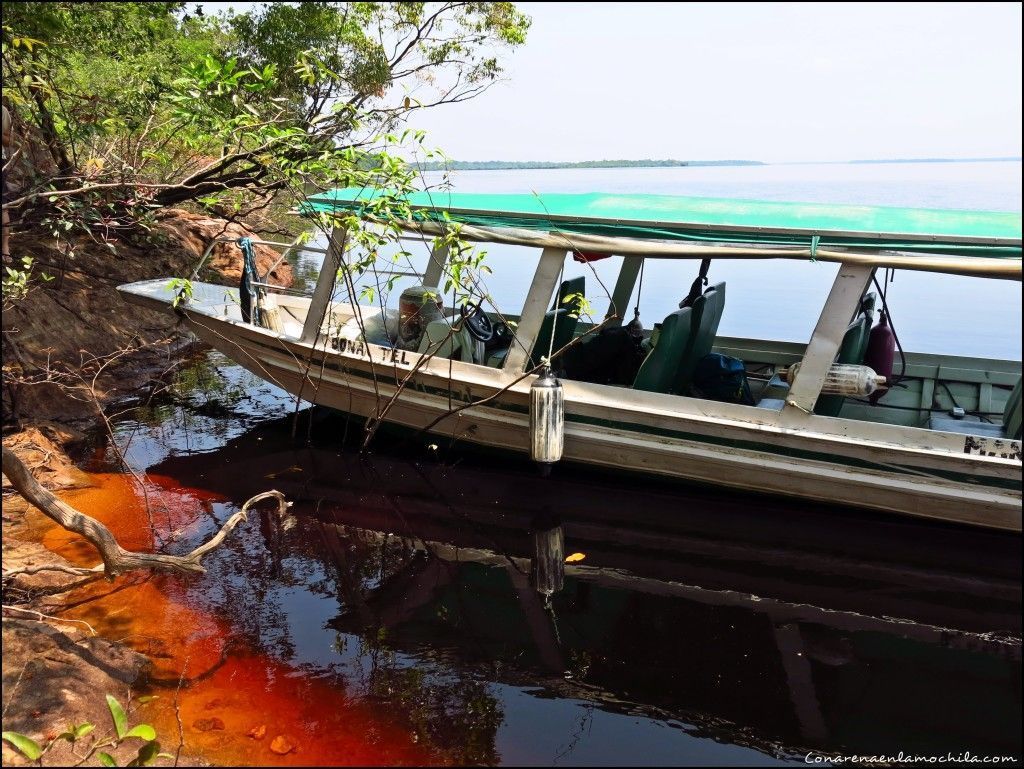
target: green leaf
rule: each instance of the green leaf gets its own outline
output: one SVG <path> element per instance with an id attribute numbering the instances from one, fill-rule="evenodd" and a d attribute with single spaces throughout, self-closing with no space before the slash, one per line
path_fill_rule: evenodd
<path id="1" fill-rule="evenodd" d="M 125 734 L 123 738 L 125 739 L 135 737 L 148 742 L 156 739 L 156 733 L 154 728 L 147 724 L 138 724 Z"/>
<path id="2" fill-rule="evenodd" d="M 98 760 L 102 766 L 113 767 L 118 766 L 115 760 L 110 754 L 103 752 L 99 752 L 97 755 Z"/>
<path id="3" fill-rule="evenodd" d="M 96 727 L 92 724 L 86 723 L 79 725 L 71 724 L 68 726 L 66 731 L 58 735 L 57 739 L 64 739 L 73 743 L 77 740 L 89 734 Z"/>
<path id="4" fill-rule="evenodd" d="M 111 713 L 114 725 L 119 739 L 123 739 L 127 731 L 127 717 L 125 712 L 119 702 L 112 696 L 108 694 L 106 700 Z"/>
<path id="5" fill-rule="evenodd" d="M 75 739 L 79 739 L 87 735 L 95 729 L 95 725 L 90 723 L 85 723 L 81 725 L 74 728 Z"/>
<path id="6" fill-rule="evenodd" d="M 149 766 L 153 764 L 157 757 L 161 755 L 159 751 L 160 747 L 158 742 L 151 741 L 141 747 L 138 752 L 137 757 L 130 762 L 127 766 Z"/>
<path id="7" fill-rule="evenodd" d="M 9 742 L 30 760 L 38 760 L 42 754 L 42 748 L 32 739 L 22 734 L 16 732 L 2 731 L 2 738 Z"/>
<path id="8" fill-rule="evenodd" d="M 159 698 L 159 695 L 145 695 L 137 698 L 136 701 L 141 704 L 145 704 Z"/>

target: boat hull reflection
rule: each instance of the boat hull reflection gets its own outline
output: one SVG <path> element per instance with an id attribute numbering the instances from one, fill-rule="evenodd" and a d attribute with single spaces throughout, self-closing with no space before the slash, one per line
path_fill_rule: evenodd
<path id="1" fill-rule="evenodd" d="M 342 631 L 384 637 L 394 650 L 443 656 L 502 683 L 534 687 L 538 696 L 578 699 L 604 709 L 693 725 L 699 733 L 780 755 L 805 749 L 1019 755 L 1021 598 L 1019 536 L 900 520 L 859 512 L 822 517 L 810 506 L 711 491 L 625 486 L 560 469 L 553 478 L 540 480 L 526 463 L 509 463 L 497 470 L 469 458 L 454 468 L 392 455 L 361 456 L 333 449 L 287 448 L 287 427 L 280 423 L 247 433 L 213 454 L 170 458 L 151 470 L 240 499 L 273 486 L 295 501 L 295 511 L 322 539 L 321 556 L 335 576 L 341 610 L 330 626 Z M 530 580 L 539 532 L 561 526 L 565 553 L 586 556 L 564 566 L 564 588 L 548 597 Z"/>

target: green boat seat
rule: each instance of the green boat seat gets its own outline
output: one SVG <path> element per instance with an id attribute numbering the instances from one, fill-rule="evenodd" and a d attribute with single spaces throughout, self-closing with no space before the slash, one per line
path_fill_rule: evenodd
<path id="1" fill-rule="evenodd" d="M 697 362 L 711 351 L 724 308 L 725 294 L 725 283 L 721 282 L 711 287 L 695 300 L 692 305 L 672 313 L 665 318 L 658 334 L 656 345 L 644 361 L 633 385 L 634 389 L 688 395 L 693 375 Z"/>
<path id="2" fill-rule="evenodd" d="M 506 347 L 496 351 L 489 356 L 486 364 L 488 367 L 499 368 L 503 367 L 505 360 L 506 359 L 510 348 Z"/>
<path id="3" fill-rule="evenodd" d="M 429 322 L 424 330 L 418 350 L 419 354 L 428 354 L 441 358 L 449 358 L 469 363 L 474 363 L 475 341 L 465 328 L 455 332 L 447 319 Z"/>
<path id="4" fill-rule="evenodd" d="M 944 415 L 934 415 L 929 419 L 928 428 L 935 430 L 988 437 L 1016 439 L 1020 439 L 1022 435 L 1021 413 L 1022 409 L 1021 396 L 1021 379 L 1019 379 L 1011 392 L 1004 409 L 1002 423 L 998 424 L 983 422 L 977 417 L 970 415 L 959 419 Z"/>
<path id="5" fill-rule="evenodd" d="M 565 307 L 579 314 L 578 311 L 580 308 L 578 302 L 566 302 L 566 298 L 577 295 L 581 297 L 585 295 L 585 276 L 579 276 L 562 282 L 558 292 L 556 302 L 552 307 L 553 310 Z"/>
<path id="6" fill-rule="evenodd" d="M 568 344 L 574 337 L 579 315 L 579 303 L 565 300 L 575 295 L 583 296 L 585 292 L 585 275 L 561 282 L 551 310 L 546 313 L 531 353 L 532 365 L 536 365 L 551 351 L 556 351 Z"/>
<path id="7" fill-rule="evenodd" d="M 633 384 L 634 389 L 652 392 L 670 393 L 673 389 L 680 363 L 686 356 L 692 340 L 693 322 L 694 315 L 692 307 L 687 307 L 669 314 L 662 323 L 655 346 L 643 361 Z"/>
<path id="8" fill-rule="evenodd" d="M 566 308 L 561 308 L 548 311 L 545 315 L 531 354 L 532 365 L 537 365 L 550 352 L 556 351 L 571 340 L 575 330 L 577 319 L 570 317 L 570 311 Z M 553 333 L 555 337 L 552 342 Z"/>
<path id="9" fill-rule="evenodd" d="M 864 360 L 873 323 L 876 296 L 873 292 L 866 295 L 862 300 L 861 307 L 856 318 L 848 326 L 841 343 L 836 362 L 840 364 L 861 365 Z M 840 395 L 823 395 L 818 398 L 813 413 L 825 416 L 835 417 L 840 414 L 845 398 Z"/>
<path id="10" fill-rule="evenodd" d="M 1015 439 L 1021 439 L 1022 435 L 1022 382 L 1020 377 L 1017 382 L 1011 393 L 1004 410 L 1003 419 L 1003 430 L 1005 437 Z"/>
<path id="11" fill-rule="evenodd" d="M 721 282 L 709 288 L 693 302 L 692 340 L 679 364 L 674 381 L 673 392 L 685 395 L 691 394 L 692 378 L 699 360 L 711 352 L 724 309 L 726 284 Z"/>

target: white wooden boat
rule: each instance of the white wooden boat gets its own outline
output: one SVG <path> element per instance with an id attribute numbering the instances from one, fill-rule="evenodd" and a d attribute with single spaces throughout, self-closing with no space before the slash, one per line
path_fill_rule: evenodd
<path id="1" fill-rule="evenodd" d="M 906 353 L 900 383 L 877 400 L 828 394 L 835 385 L 835 362 L 861 368 L 878 310 L 872 283 L 875 272 L 888 267 L 1021 281 L 1021 216 L 1016 214 L 722 201 L 654 196 L 525 196 L 445 195 L 442 207 L 425 194 L 413 197 L 408 230 L 433 235 L 456 221 L 463 239 L 543 249 L 520 314 L 487 310 L 491 325 L 508 322 L 509 333 L 502 350 L 467 343 L 467 325 L 454 312 L 430 325 L 413 349 L 405 349 L 377 308 L 345 296 L 337 271 L 346 261 L 345 232 L 335 229 L 313 297 L 276 296 L 273 322 L 243 321 L 238 290 L 195 282 L 191 298 L 172 310 L 176 292 L 165 278 L 118 287 L 128 301 L 179 313 L 194 334 L 251 371 L 309 402 L 471 443 L 520 452 L 530 450 L 530 391 L 548 354 L 564 391 L 564 449 L 561 461 L 1019 532 L 1021 528 L 1021 362 Z M 572 318 L 561 303 L 576 287 L 559 283 L 563 264 L 574 253 L 624 256 L 603 329 L 619 325 L 645 259 L 677 259 L 682 284 L 691 280 L 698 261 L 714 258 L 825 260 L 841 265 L 808 344 L 718 337 L 717 332 L 726 285 L 696 286 L 689 305 L 668 316 L 631 382 L 590 365 L 610 334 Z M 751 375 L 753 405 L 697 396 L 694 368 L 709 352 L 740 360 Z M 339 190 L 309 199 L 311 209 L 359 211 L 368 195 L 357 190 Z M 421 281 L 429 290 L 443 284 L 448 252 L 436 247 Z"/>

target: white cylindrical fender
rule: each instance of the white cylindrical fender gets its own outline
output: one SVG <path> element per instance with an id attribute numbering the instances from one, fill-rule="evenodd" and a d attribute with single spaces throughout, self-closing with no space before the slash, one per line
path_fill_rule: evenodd
<path id="1" fill-rule="evenodd" d="M 274 295 L 269 293 L 262 297 L 262 305 L 261 309 L 262 323 L 264 327 L 276 333 L 283 333 L 283 326 L 280 315 L 280 311 Z"/>
<path id="2" fill-rule="evenodd" d="M 564 392 L 561 384 L 551 371 L 549 367 L 545 367 L 530 388 L 530 451 L 531 459 L 541 464 L 543 468 L 549 469 L 550 465 L 560 460 L 563 452 L 564 420 Z"/>
<path id="3" fill-rule="evenodd" d="M 821 393 L 826 395 L 867 396 L 886 383 L 886 378 L 877 374 L 874 370 L 867 366 L 846 364 L 833 364 L 827 372 L 822 388 Z M 795 380 L 800 367 L 799 362 L 788 368 L 786 379 L 791 385 Z"/>

